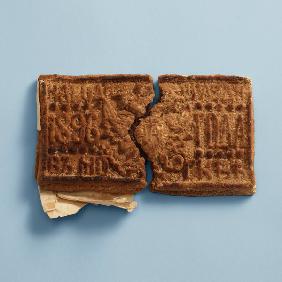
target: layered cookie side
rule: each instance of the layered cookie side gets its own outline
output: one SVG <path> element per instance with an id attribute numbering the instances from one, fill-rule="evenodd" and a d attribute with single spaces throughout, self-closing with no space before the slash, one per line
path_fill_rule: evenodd
<path id="1" fill-rule="evenodd" d="M 144 161 L 134 140 L 132 130 L 133 124 L 145 113 L 145 109 L 154 96 L 152 78 L 148 75 L 99 75 L 77 76 L 43 75 L 38 78 L 38 139 L 36 165 L 36 178 L 39 185 L 44 191 L 67 192 L 91 191 L 124 195 L 138 192 L 146 186 Z"/>
<path id="2" fill-rule="evenodd" d="M 253 104 L 251 82 L 248 78 L 233 76 L 214 75 L 208 76 L 200 76 L 163 75 L 159 77 L 160 101 L 140 123 L 135 132 L 136 139 L 152 163 L 153 171 L 153 180 L 151 184 L 151 191 L 176 195 L 198 196 L 233 195 L 252 195 L 255 191 L 254 160 L 254 131 Z"/>

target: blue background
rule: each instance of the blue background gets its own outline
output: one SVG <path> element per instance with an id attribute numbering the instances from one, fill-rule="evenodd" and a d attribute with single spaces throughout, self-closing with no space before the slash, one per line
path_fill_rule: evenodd
<path id="1" fill-rule="evenodd" d="M 0 281 L 96 281 L 150 281 L 217 281 L 282 281 L 282 197 L 281 148 L 282 30 L 281 1 L 202 1 L 128 1 L 0 1 L 0 133 L 0 167 L 1 187 L 0 220 L 1 224 L 0 241 Z M 246 75 L 252 78 L 255 104 L 256 153 L 255 164 L 257 183 L 257 194 L 252 197 L 192 198 L 166 196 L 152 193 L 146 190 L 136 196 L 140 206 L 131 215 L 117 208 L 87 206 L 76 216 L 50 221 L 41 209 L 33 173 L 36 138 L 35 85 L 37 75 L 44 73 L 81 74 L 104 73 L 151 73 L 155 81 L 161 73 L 206 74 L 214 73 Z"/>

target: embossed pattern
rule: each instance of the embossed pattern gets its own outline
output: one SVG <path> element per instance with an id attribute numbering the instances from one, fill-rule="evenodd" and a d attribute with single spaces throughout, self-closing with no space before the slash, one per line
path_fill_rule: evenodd
<path id="1" fill-rule="evenodd" d="M 133 126 L 144 113 L 147 105 L 153 98 L 153 86 L 151 77 L 147 75 L 82 76 L 78 77 L 50 75 L 52 76 L 40 76 L 38 80 L 39 87 L 40 123 L 39 140 L 37 150 L 37 164 L 36 175 L 39 185 L 47 190 L 66 191 L 92 190 L 115 193 L 130 193 L 137 192 L 143 188 L 146 183 L 145 179 L 144 160 L 140 155 L 139 149 L 135 144 L 131 131 Z"/>
<path id="2" fill-rule="evenodd" d="M 152 191 L 180 195 L 252 195 L 255 191 L 255 183 L 253 163 L 254 154 L 253 117 L 253 106 L 250 80 L 246 78 L 230 76 L 189 76 L 165 75 L 159 77 L 159 84 L 161 95 L 161 100 L 151 111 L 149 115 L 141 121 L 135 132 L 136 137 L 148 157 L 152 161 L 154 177 L 151 186 Z"/>

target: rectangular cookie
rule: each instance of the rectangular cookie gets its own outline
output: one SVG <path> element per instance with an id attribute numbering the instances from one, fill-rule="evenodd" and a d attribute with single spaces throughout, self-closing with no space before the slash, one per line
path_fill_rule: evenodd
<path id="1" fill-rule="evenodd" d="M 38 139 L 35 174 L 38 184 L 43 191 L 66 192 L 91 191 L 121 195 L 136 193 L 146 186 L 144 160 L 134 140 L 133 130 L 140 117 L 145 113 L 146 107 L 152 99 L 154 95 L 152 79 L 149 75 L 97 75 L 75 76 L 53 75 L 41 75 L 38 79 Z"/>
<path id="2" fill-rule="evenodd" d="M 151 184 L 151 191 L 175 195 L 198 196 L 237 195 L 252 195 L 255 191 L 254 160 L 254 125 L 252 92 L 250 79 L 242 77 L 217 75 L 204 76 L 200 75 L 187 76 L 175 75 L 163 75 L 158 78 L 161 100 L 141 122 L 135 132 L 137 140 L 153 165 L 153 180 Z"/>

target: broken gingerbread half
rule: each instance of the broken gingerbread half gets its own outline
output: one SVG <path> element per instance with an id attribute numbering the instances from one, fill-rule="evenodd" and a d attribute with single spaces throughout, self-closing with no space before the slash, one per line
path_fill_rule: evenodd
<path id="1" fill-rule="evenodd" d="M 149 75 L 98 75 L 76 76 L 50 75 L 41 75 L 38 79 L 38 139 L 35 177 L 42 191 L 52 191 L 66 200 L 89 199 L 93 196 L 98 202 L 102 201 L 101 195 L 105 195 L 105 201 L 110 202 L 109 194 L 116 200 L 116 196 L 132 195 L 145 187 L 146 183 L 145 162 L 134 140 L 133 129 L 138 120 L 145 113 L 146 107 L 152 99 L 154 94 L 152 79 Z M 68 193 L 74 193 L 74 197 Z M 79 191 L 84 193 L 78 195 Z M 97 193 L 101 193 L 100 197 Z"/>
<path id="2" fill-rule="evenodd" d="M 152 163 L 153 171 L 153 180 L 151 184 L 151 191 L 175 195 L 199 196 L 234 195 L 252 195 L 255 191 L 254 160 L 254 129 L 253 104 L 251 82 L 248 78 L 233 76 L 214 75 L 208 76 L 201 76 L 161 75 L 158 80 L 160 91 L 160 101 L 140 123 L 135 132 L 136 139 Z"/>

